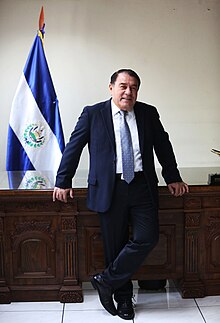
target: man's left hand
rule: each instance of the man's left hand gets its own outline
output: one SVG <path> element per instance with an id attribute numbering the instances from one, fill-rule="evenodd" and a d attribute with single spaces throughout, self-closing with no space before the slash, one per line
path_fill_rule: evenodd
<path id="1" fill-rule="evenodd" d="M 183 182 L 176 182 L 174 183 L 168 184 L 168 188 L 171 194 L 176 197 L 184 195 L 184 194 L 189 192 L 189 188 L 187 184 Z"/>

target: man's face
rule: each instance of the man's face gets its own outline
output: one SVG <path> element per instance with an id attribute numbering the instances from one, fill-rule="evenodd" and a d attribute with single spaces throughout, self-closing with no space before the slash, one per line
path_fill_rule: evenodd
<path id="1" fill-rule="evenodd" d="M 131 111 L 137 99 L 138 89 L 138 82 L 135 78 L 130 76 L 126 73 L 120 73 L 117 78 L 115 82 L 115 84 L 110 84 L 109 87 L 112 97 L 113 101 L 116 105 L 116 106 L 122 110 L 124 110 Z"/>

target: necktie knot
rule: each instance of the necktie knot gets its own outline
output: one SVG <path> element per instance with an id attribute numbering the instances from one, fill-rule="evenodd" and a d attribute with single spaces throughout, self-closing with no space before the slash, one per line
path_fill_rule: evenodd
<path id="1" fill-rule="evenodd" d="M 128 111 L 124 110 L 120 110 L 119 113 L 123 116 L 121 117 L 126 118 L 126 116 L 128 113 Z"/>

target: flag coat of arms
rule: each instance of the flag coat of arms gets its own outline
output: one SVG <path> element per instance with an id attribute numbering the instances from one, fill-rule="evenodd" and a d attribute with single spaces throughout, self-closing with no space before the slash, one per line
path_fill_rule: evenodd
<path id="1" fill-rule="evenodd" d="M 59 110 L 58 100 L 56 94 L 45 55 L 43 39 L 44 35 L 44 15 L 42 7 L 39 23 L 39 30 L 36 36 L 24 68 L 13 100 L 12 105 L 9 123 L 7 152 L 6 163 L 6 171 L 44 170 L 57 172 L 64 148 L 64 139 Z"/>

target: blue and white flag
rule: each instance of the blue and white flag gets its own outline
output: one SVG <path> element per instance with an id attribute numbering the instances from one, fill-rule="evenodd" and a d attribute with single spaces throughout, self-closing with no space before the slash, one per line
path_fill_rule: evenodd
<path id="1" fill-rule="evenodd" d="M 44 24 L 39 29 L 30 52 L 12 103 L 11 113 L 9 122 L 8 139 L 6 166 L 6 171 L 24 171 L 29 170 L 48 171 L 52 171 L 56 172 L 59 166 L 64 148 L 64 139 L 59 110 L 58 101 L 53 84 L 45 55 L 43 42 L 44 28 Z"/>

